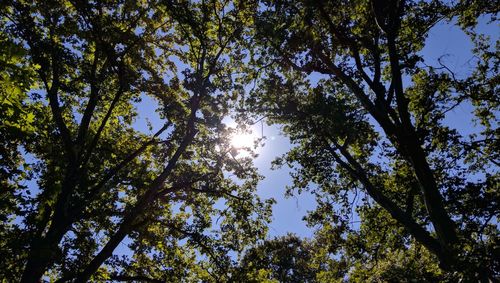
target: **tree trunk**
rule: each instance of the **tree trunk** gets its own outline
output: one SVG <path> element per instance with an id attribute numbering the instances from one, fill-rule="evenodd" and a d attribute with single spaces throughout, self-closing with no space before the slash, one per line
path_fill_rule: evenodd
<path id="1" fill-rule="evenodd" d="M 70 197 L 75 188 L 76 180 L 74 176 L 78 175 L 75 165 L 70 165 L 62 186 L 60 195 L 58 195 L 51 223 L 47 232 L 44 236 L 42 236 L 44 227 L 40 227 L 39 236 L 34 239 L 31 244 L 26 265 L 22 277 L 21 282 L 38 282 L 52 262 L 57 252 L 59 243 L 70 228 L 76 215 L 75 213 L 71 219 L 69 218 L 67 210 L 70 205 Z"/>
<path id="2" fill-rule="evenodd" d="M 78 276 L 74 282 L 87 282 L 90 278 L 107 259 L 111 256 L 113 252 L 123 239 L 126 237 L 133 227 L 134 223 L 138 217 L 142 215 L 145 209 L 154 201 L 157 196 L 157 194 L 175 167 L 177 162 L 193 139 L 196 134 L 194 127 L 195 110 L 193 110 L 188 124 L 188 130 L 183 140 L 172 157 L 163 171 L 149 186 L 145 194 L 141 196 L 137 202 L 125 216 L 117 232 L 111 236 L 109 240 L 99 253 L 98 253 Z M 198 109 L 199 102 L 196 102 L 193 108 Z"/>
<path id="3" fill-rule="evenodd" d="M 58 249 L 58 245 L 68 230 L 68 225 L 64 223 L 59 223 L 53 222 L 45 236 L 32 242 L 29 253 L 27 262 L 21 279 L 21 283 L 33 283 L 38 282 L 54 259 L 55 256 Z"/>

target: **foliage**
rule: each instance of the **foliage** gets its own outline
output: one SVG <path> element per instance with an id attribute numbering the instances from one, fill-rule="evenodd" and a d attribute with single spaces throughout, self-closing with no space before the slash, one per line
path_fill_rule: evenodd
<path id="1" fill-rule="evenodd" d="M 252 280 L 256 274 L 267 274 L 266 278 L 274 282 L 310 282 L 315 276 L 316 272 L 309 267 L 308 264 L 312 256 L 308 248 L 301 239 L 288 234 L 287 236 L 267 241 L 260 245 L 246 252 L 244 257 L 241 262 L 242 271 L 247 278 L 239 280 L 247 282 L 258 282 L 263 279 Z"/>
<path id="2" fill-rule="evenodd" d="M 334 227 L 340 255 L 349 259 L 349 275 L 352 280 L 399 281 L 404 277 L 420 278 L 424 281 L 443 280 L 493 280 L 499 276 L 498 247 L 498 132 L 498 45 L 476 31 L 477 17 L 484 16 L 495 22 L 498 8 L 472 1 L 263 1 L 256 16 L 256 34 L 251 62 L 260 73 L 256 77 L 258 87 L 241 102 L 242 118 L 251 120 L 266 118 L 269 124 L 279 124 L 294 146 L 288 153 L 275 161 L 275 166 L 292 166 L 294 183 L 288 192 L 309 190 L 317 196 L 318 208 L 306 218 L 311 226 Z M 460 77 L 440 60 L 433 62 L 422 55 L 427 36 L 434 26 L 445 21 L 449 24 L 458 23 L 469 35 L 475 45 L 472 71 Z M 448 122 L 452 112 L 457 106 L 473 109 L 472 123 L 478 123 L 472 134 L 465 133 Z M 413 259 L 408 250 L 420 250 L 423 245 L 430 254 L 413 268 L 411 262 L 406 263 L 408 273 L 390 273 L 399 269 L 397 258 Z M 368 266 L 377 267 L 368 274 L 362 271 Z M 437 269 L 437 261 L 444 274 Z"/>
<path id="3" fill-rule="evenodd" d="M 10 282 L 69 281 L 224 282 L 396 282 L 416 280 L 420 282 L 495 281 L 500 277 L 499 190 L 498 70 L 499 64 L 498 42 L 478 32 L 479 19 L 497 23 L 498 5 L 485 1 L 273 0 L 251 1 L 188 0 L 114 1 L 49 0 L 45 1 L 8 0 L 0 4 L 0 238 L 0 279 Z M 292 166 L 293 185 L 287 193 L 310 191 L 317 197 L 317 208 L 305 218 L 316 231 L 313 239 L 301 239 L 292 235 L 265 240 L 273 200 L 262 201 L 255 192 L 259 177 L 250 157 L 239 158 L 229 142 L 234 131 L 222 121 L 236 109 L 242 123 L 252 124 L 259 118 L 281 126 L 294 148 L 274 162 L 274 167 Z M 430 31 L 441 22 L 463 29 L 473 44 L 471 69 L 464 74 L 447 66 L 442 58 L 433 62 L 422 54 Z M 466 131 L 450 122 L 457 107 L 471 109 L 471 128 Z M 157 115 L 160 122 L 139 125 L 146 114 Z M 156 113 L 144 113 L 136 108 L 147 103 Z"/>
<path id="4" fill-rule="evenodd" d="M 2 141 L 2 184 L 9 188 L 2 189 L 1 264 L 0 276 L 8 281 L 37 282 L 42 276 L 50 280 L 79 282 L 113 280 L 224 281 L 224 268 L 231 263 L 230 252 L 238 253 L 248 244 L 264 237 L 272 200 L 262 201 L 254 194 L 259 177 L 248 158 L 234 158 L 227 137 L 233 132 L 222 123 L 232 103 L 230 90 L 237 89 L 239 85 L 230 74 L 238 67 L 239 62 L 229 58 L 240 52 L 238 43 L 251 19 L 244 3 L 171 1 L 51 1 L 2 1 L 1 45 Z M 162 124 L 141 130 L 136 123 L 139 114 L 135 106 L 145 100 L 153 102 Z"/>
<path id="5" fill-rule="evenodd" d="M 268 240 L 246 251 L 237 268 L 234 270 L 233 281 L 238 282 L 335 282 L 333 281 L 341 282 L 346 267 L 332 257 L 333 252 L 328 245 L 320 241 L 322 238 L 320 234 L 313 240 L 302 239 L 289 233 L 288 235 Z"/>
<path id="6" fill-rule="evenodd" d="M 34 83 L 34 67 L 30 67 L 25 58 L 25 50 L 18 44 L 9 39 L 5 32 L 0 32 L 0 70 L 3 70 L 0 74 L 0 185 L 1 189 L 0 196 L 0 222 L 5 224 L 0 225 L 0 236 L 5 242 L 18 241 L 16 233 L 11 233 L 12 229 L 17 229 L 9 224 L 15 219 L 15 215 L 21 213 L 17 197 L 27 189 L 22 180 L 30 179 L 30 165 L 24 161 L 20 148 L 21 144 L 32 137 L 33 131 L 34 116 L 32 110 L 33 105 L 27 103 L 27 92 Z M 11 252 L 9 247 L 3 243 L 0 248 L 2 254 Z M 0 270 L 7 270 L 8 265 L 4 260 L 0 265 Z M 15 274 L 16 270 L 9 270 L 9 274 Z M 2 21 L 0 25 L 4 26 L 6 22 Z"/>

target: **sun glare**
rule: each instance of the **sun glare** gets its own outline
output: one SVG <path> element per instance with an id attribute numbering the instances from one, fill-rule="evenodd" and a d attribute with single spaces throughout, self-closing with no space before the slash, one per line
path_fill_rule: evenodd
<path id="1" fill-rule="evenodd" d="M 252 148 L 256 139 L 256 136 L 251 133 L 240 133 L 232 136 L 231 140 L 231 144 L 234 148 L 238 149 L 247 148 Z"/>

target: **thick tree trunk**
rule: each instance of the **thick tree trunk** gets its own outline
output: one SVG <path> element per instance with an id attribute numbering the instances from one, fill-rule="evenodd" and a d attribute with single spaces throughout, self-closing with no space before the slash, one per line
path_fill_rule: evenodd
<path id="1" fill-rule="evenodd" d="M 22 283 L 27 283 L 38 282 L 54 259 L 57 252 L 59 243 L 70 227 L 62 223 L 53 222 L 45 236 L 32 242 L 28 258 L 21 280 Z"/>
<path id="2" fill-rule="evenodd" d="M 47 233 L 43 234 L 44 227 L 39 227 L 38 236 L 31 242 L 27 262 L 22 277 L 21 282 L 38 282 L 53 261 L 59 248 L 58 245 L 71 226 L 76 216 L 69 217 L 68 212 L 68 208 L 70 205 L 70 197 L 76 186 L 76 176 L 78 176 L 77 168 L 72 161 L 69 161 L 70 164 L 61 189 L 61 193 L 57 196 L 57 200 Z"/>

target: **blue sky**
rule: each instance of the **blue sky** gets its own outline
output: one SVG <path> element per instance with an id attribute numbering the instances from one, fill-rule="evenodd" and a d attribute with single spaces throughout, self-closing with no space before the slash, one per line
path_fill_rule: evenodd
<path id="1" fill-rule="evenodd" d="M 291 184 L 290 170 L 285 167 L 277 170 L 271 170 L 271 161 L 289 150 L 291 146 L 288 139 L 281 135 L 278 127 L 259 123 L 253 127 L 255 133 L 260 136 L 262 131 L 265 138 L 265 145 L 258 150 L 259 155 L 254 161 L 259 173 L 266 178 L 258 185 L 258 194 L 263 198 L 273 198 L 277 201 L 273 209 L 273 220 L 269 228 L 269 236 L 273 237 L 286 234 L 290 232 L 305 237 L 310 237 L 313 233 L 313 229 L 307 227 L 302 219 L 308 211 L 315 208 L 315 198 L 307 192 L 287 198 L 284 196 L 286 186 Z M 443 60 L 451 69 L 457 71 L 459 76 L 463 76 L 469 73 L 472 67 L 469 61 L 472 57 L 470 50 L 474 47 L 463 31 L 448 23 L 442 22 L 431 30 L 424 49 L 422 53 L 428 65 L 437 65 L 437 60 L 444 55 Z M 445 120 L 448 125 L 457 129 L 464 134 L 470 134 L 478 129 L 472 125 L 471 105 L 461 105 L 451 112 Z M 147 129 L 146 119 L 150 121 L 156 127 L 160 121 L 154 112 L 156 105 L 152 99 L 146 97 L 137 105 L 139 116 L 135 125 L 138 129 Z M 498 28 L 495 24 L 487 24 L 483 18 L 478 28 L 481 32 L 491 35 L 495 41 L 499 37 Z"/>

